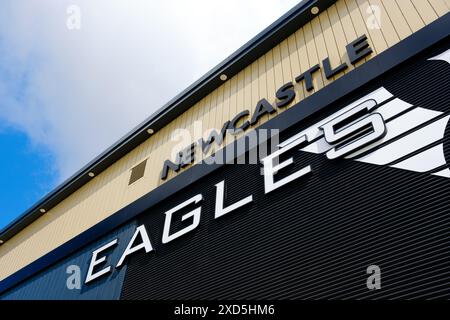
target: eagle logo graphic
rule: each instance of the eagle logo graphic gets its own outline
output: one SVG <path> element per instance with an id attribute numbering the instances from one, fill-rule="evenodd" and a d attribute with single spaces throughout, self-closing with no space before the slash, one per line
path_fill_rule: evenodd
<path id="1" fill-rule="evenodd" d="M 445 133 L 450 127 L 448 126 L 450 115 L 445 112 L 437 111 L 420 106 L 415 106 L 396 97 L 384 87 L 380 87 L 309 128 L 303 130 L 294 136 L 280 144 L 280 148 L 305 135 L 310 143 L 299 150 L 317 154 L 326 154 L 329 159 L 340 157 L 371 164 L 389 166 L 395 168 L 430 174 L 438 176 L 450 178 L 450 170 L 447 164 L 446 156 Z M 450 49 L 440 54 L 428 59 L 444 61 L 450 64 Z M 356 117 L 361 111 L 365 111 L 365 116 Z M 359 130 L 348 130 L 352 127 Z"/>

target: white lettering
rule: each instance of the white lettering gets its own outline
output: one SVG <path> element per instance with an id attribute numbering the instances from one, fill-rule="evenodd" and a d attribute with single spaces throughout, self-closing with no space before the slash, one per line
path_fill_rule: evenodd
<path id="1" fill-rule="evenodd" d="M 88 271 L 85 282 L 86 284 L 91 281 L 111 271 L 111 266 L 109 266 L 95 273 L 93 273 L 94 267 L 106 261 L 106 256 L 103 256 L 99 259 L 97 259 L 97 255 L 101 252 L 117 244 L 119 240 L 115 239 L 110 242 L 99 248 L 93 251 Z"/>
<path id="2" fill-rule="evenodd" d="M 252 202 L 253 200 L 253 196 L 251 195 L 227 207 L 224 207 L 225 195 L 225 186 L 224 181 L 222 181 L 214 186 L 216 186 L 216 198 L 215 213 L 215 217 L 216 219 L 247 204 Z"/>
<path id="3" fill-rule="evenodd" d="M 300 145 L 306 141 L 306 136 L 300 136 L 300 137 L 261 160 L 264 166 L 264 176 L 265 194 L 266 194 L 300 177 L 305 175 L 311 171 L 311 166 L 307 166 L 296 172 L 276 182 L 274 180 L 274 175 L 280 170 L 284 168 L 293 163 L 293 159 L 292 157 L 285 161 L 278 164 L 279 165 L 274 165 L 274 160 L 278 162 L 278 157 L 282 154 Z"/>
<path id="4" fill-rule="evenodd" d="M 162 241 L 164 244 L 169 242 L 193 230 L 198 226 L 200 221 L 201 207 L 199 207 L 188 213 L 183 215 L 181 219 L 183 221 L 189 218 L 193 218 L 192 224 L 178 231 L 171 235 L 170 234 L 170 229 L 172 217 L 172 214 L 189 205 L 193 203 L 197 204 L 198 203 L 203 200 L 202 194 L 199 194 L 186 201 L 172 209 L 166 212 Z"/>
<path id="5" fill-rule="evenodd" d="M 132 238 L 128 244 L 126 249 L 122 255 L 116 267 L 120 267 L 124 261 L 127 256 L 143 248 L 144 248 L 146 253 L 147 253 L 153 250 L 150 240 L 145 227 L 146 226 L 142 225 L 138 227 L 137 228 Z M 139 244 L 133 247 L 133 245 L 138 235 L 140 235 L 142 242 Z"/>

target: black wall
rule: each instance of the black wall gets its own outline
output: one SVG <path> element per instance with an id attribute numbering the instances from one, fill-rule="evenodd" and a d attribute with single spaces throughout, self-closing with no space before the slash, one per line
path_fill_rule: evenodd
<path id="1" fill-rule="evenodd" d="M 450 298 L 449 278 L 450 274 L 450 179 L 426 174 L 346 160 L 329 161 L 325 156 L 296 151 L 293 154 L 296 165 L 283 174 L 288 174 L 310 164 L 314 172 L 264 196 L 264 183 L 260 165 L 226 165 L 138 217 L 138 224 L 145 223 L 156 251 L 148 254 L 140 253 L 129 258 L 121 299 L 229 299 L 368 298 Z M 282 135 L 288 137 L 377 88 L 383 86 L 397 97 L 416 106 L 449 113 L 450 64 L 442 61 L 425 60 L 450 48 L 447 40 L 423 55 L 401 65 L 387 75 L 368 84 L 364 89 L 344 98 Z M 166 245 L 161 244 L 165 212 L 199 192 L 204 196 L 201 221 L 197 229 Z M 223 180 L 226 184 L 227 204 L 253 194 L 255 202 L 218 219 L 214 219 L 215 184 Z M 382 290 L 369 291 L 366 286 L 366 268 L 373 263 L 381 267 Z M 450 133 L 448 129 L 444 139 L 447 160 L 450 153 L 449 145 Z"/>

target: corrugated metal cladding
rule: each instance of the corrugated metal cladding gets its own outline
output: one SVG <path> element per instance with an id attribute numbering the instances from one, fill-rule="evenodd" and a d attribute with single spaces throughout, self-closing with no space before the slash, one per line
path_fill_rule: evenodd
<path id="1" fill-rule="evenodd" d="M 295 150 L 293 154 L 295 166 L 283 174 L 289 174 L 309 164 L 313 167 L 313 173 L 264 196 L 260 165 L 231 165 L 225 166 L 140 216 L 137 223 L 144 223 L 148 228 L 156 252 L 137 254 L 130 259 L 123 287 L 121 299 L 204 299 L 361 298 L 450 298 L 449 278 L 450 274 L 450 184 L 448 178 L 384 166 L 374 165 L 346 159 L 331 161 L 324 156 Z M 448 79 L 450 64 L 443 61 L 429 61 L 425 59 L 449 49 L 448 38 L 446 43 L 399 67 L 395 71 L 347 97 L 283 136 L 287 137 L 313 124 L 382 85 L 396 97 L 418 108 L 425 108 L 449 114 L 450 85 Z M 200 192 L 204 197 L 200 226 L 176 241 L 161 246 L 164 212 Z M 214 221 L 215 183 L 226 180 L 227 200 L 230 204 L 253 193 L 254 202 Z M 374 264 L 381 268 L 382 290 L 368 290 L 366 286 L 366 267 Z M 448 165 L 450 158 L 449 124 L 443 141 Z"/>
<path id="2" fill-rule="evenodd" d="M 302 84 L 295 84 L 296 98 L 292 105 L 315 93 L 353 69 L 346 56 L 345 45 L 365 33 L 374 53 L 364 60 L 370 60 L 422 28 L 448 13 L 450 8 L 450 0 L 340 0 L 326 10 L 321 11 L 317 16 L 286 39 L 282 39 L 273 48 L 197 103 L 175 120 L 153 135 L 146 141 L 97 176 L 18 234 L 0 246 L 0 280 L 5 278 L 98 223 L 132 202 L 161 185 L 160 172 L 164 160 L 169 158 L 177 141 L 171 141 L 171 135 L 175 129 L 188 129 L 195 139 L 200 138 L 194 128 L 194 121 L 201 121 L 204 130 L 222 127 L 223 123 L 245 109 L 254 108 L 258 100 L 265 98 L 274 104 L 276 90 L 281 86 L 329 56 L 333 67 L 345 61 L 351 66 L 328 81 L 322 71 L 314 75 L 315 90 L 308 92 Z M 381 28 L 368 28 L 367 22 L 370 4 L 378 6 L 381 16 Z M 129 186 L 131 168 L 145 160 L 153 166 L 147 166 L 143 177 Z M 290 108 L 286 107 L 273 114 L 264 116 L 258 124 L 263 123 Z M 230 143 L 234 138 L 227 136 L 224 143 Z M 169 179 L 176 176 L 171 171 Z M 365 63 L 361 60 L 355 67 Z"/>
<path id="3" fill-rule="evenodd" d="M 450 298 L 449 274 L 450 270 L 450 197 L 450 177 L 434 175 L 429 172 L 417 172 L 345 159 L 330 161 L 323 155 L 293 150 L 294 166 L 279 175 L 288 175 L 309 164 L 314 172 L 266 195 L 260 165 L 225 165 L 155 206 L 147 208 L 145 212 L 107 236 L 88 245 L 61 261 L 10 289 L 0 297 L 6 299 L 246 299 L 391 298 Z M 378 105 L 378 109 L 394 115 L 386 106 L 395 107 L 395 99 L 409 105 L 394 117 L 387 119 L 388 124 L 416 110 L 426 110 L 440 120 L 447 119 L 442 139 L 432 142 L 443 145 L 445 164 L 431 173 L 450 168 L 449 80 L 450 62 L 429 59 L 450 49 L 450 40 L 448 35 L 443 41 L 364 86 L 282 133 L 281 141 L 329 116 L 358 99 L 382 87 L 394 96 Z M 118 237 L 119 245 L 108 253 L 108 264 L 115 265 L 137 226 L 142 223 L 147 226 L 154 250 L 147 254 L 137 253 L 130 257 L 123 267 L 79 290 L 67 290 L 67 266 L 79 265 L 83 283 L 92 251 Z M 165 212 L 200 192 L 203 196 L 201 223 L 195 230 L 166 245 L 161 244 Z M 226 205 L 252 194 L 255 202 L 218 219 L 214 219 L 215 183 L 226 181 Z M 368 290 L 366 286 L 366 267 L 374 264 L 381 268 L 382 290 Z M 411 135 L 406 130 L 399 138 Z M 424 122 L 419 128 L 423 128 L 430 122 Z"/>
<path id="4" fill-rule="evenodd" d="M 13 288 L 0 296 L 0 299 L 9 300 L 45 299 L 58 300 L 87 299 L 104 300 L 119 299 L 127 266 L 119 269 L 115 269 L 112 273 L 89 286 L 83 285 L 90 262 L 92 251 L 116 238 L 129 239 L 134 232 L 135 224 L 131 222 L 97 241 L 94 242 L 62 261 Z M 81 289 L 68 289 L 66 284 L 68 279 L 73 273 L 67 273 L 68 266 L 78 266 L 81 271 Z M 119 260 L 121 252 L 125 249 L 127 243 L 123 241 L 117 245 L 116 250 L 111 250 L 106 263 Z"/>

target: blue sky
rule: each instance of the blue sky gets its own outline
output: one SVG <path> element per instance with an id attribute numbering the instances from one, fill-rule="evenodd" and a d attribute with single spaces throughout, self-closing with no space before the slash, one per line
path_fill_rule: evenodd
<path id="1" fill-rule="evenodd" d="M 1 0 L 0 5 L 0 148 L 2 152 L 0 172 L 0 229 L 7 224 L 56 186 L 78 170 L 172 98 L 295 5 L 299 0 L 232 0 L 226 1 L 194 0 L 190 1 L 180 0 L 152 1 L 142 0 Z M 74 5 L 78 10 L 79 28 L 70 28 L 68 22 L 74 18 Z"/>
<path id="2" fill-rule="evenodd" d="M 36 148 L 25 134 L 12 128 L 4 128 L 0 130 L 0 146 L 3 155 L 0 159 L 0 228 L 4 227 L 20 213 L 22 213 L 53 188 L 57 180 L 57 172 L 52 169 L 52 155 L 50 151 Z"/>

